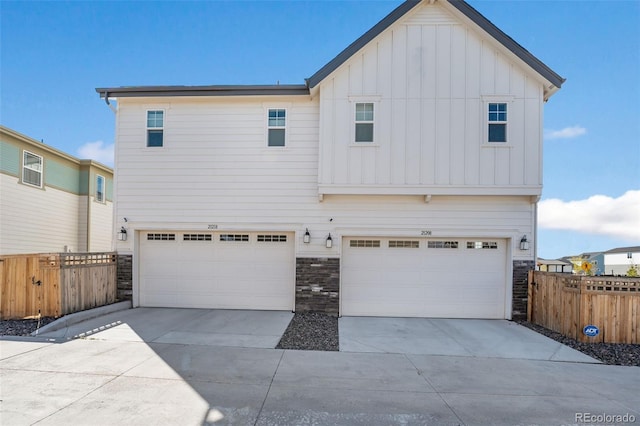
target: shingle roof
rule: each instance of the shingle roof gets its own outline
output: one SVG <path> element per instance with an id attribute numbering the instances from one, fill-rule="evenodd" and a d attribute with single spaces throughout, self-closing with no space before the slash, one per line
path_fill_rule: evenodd
<path id="1" fill-rule="evenodd" d="M 616 248 L 606 251 L 605 254 L 623 253 L 636 252 L 640 252 L 640 246 L 632 246 L 630 247 L 624 247 Z"/>

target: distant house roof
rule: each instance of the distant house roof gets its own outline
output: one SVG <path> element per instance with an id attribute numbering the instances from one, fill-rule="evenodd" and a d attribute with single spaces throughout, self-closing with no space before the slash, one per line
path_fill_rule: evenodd
<path id="1" fill-rule="evenodd" d="M 315 87 L 330 74 L 344 63 L 358 51 L 423 1 L 428 0 L 407 0 L 399 6 L 306 80 L 306 85 L 242 85 L 226 86 L 222 85 L 214 86 L 137 86 L 106 88 L 95 88 L 102 98 L 117 97 L 193 96 L 240 96 L 263 95 L 308 95 L 311 89 Z M 545 99 L 561 86 L 565 80 L 501 30 L 463 0 L 439 0 L 445 1 L 451 5 L 515 55 L 550 83 L 551 87 L 545 87 Z"/>
<path id="2" fill-rule="evenodd" d="M 537 264 L 540 265 L 572 265 L 571 262 L 555 259 L 557 260 L 551 260 L 539 258 L 537 260 Z"/>
<path id="3" fill-rule="evenodd" d="M 47 152 L 49 153 L 77 164 L 90 165 L 98 167 L 108 173 L 113 174 L 113 169 L 108 166 L 91 159 L 82 159 L 78 158 L 35 139 L 0 124 L 0 136 L 5 135 L 12 137 L 17 140 Z"/>
<path id="4" fill-rule="evenodd" d="M 640 246 L 632 246 L 630 247 L 624 247 L 616 248 L 606 251 L 605 254 L 623 253 L 636 252 L 640 252 Z"/>

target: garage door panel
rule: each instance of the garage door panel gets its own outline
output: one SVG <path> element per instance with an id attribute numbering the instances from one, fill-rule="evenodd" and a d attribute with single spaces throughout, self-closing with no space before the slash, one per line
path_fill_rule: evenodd
<path id="1" fill-rule="evenodd" d="M 140 302 L 142 306 L 155 306 L 197 308 L 292 310 L 295 269 L 293 234 L 279 233 L 272 237 L 267 233 L 246 232 L 197 234 L 174 232 L 161 235 L 174 235 L 174 239 L 148 240 L 146 234 L 160 237 L 160 233 L 142 232 L 140 251 Z M 258 242 L 258 238 L 270 240 Z"/>
<path id="2" fill-rule="evenodd" d="M 356 239 L 360 242 L 370 240 L 379 241 L 379 247 L 357 247 L 347 236 L 344 240 L 341 294 L 343 315 L 472 318 L 505 318 L 506 270 L 506 240 L 479 241 L 464 239 L 419 239 L 417 243 L 403 243 L 412 247 L 392 247 L 398 244 L 394 238 Z"/>

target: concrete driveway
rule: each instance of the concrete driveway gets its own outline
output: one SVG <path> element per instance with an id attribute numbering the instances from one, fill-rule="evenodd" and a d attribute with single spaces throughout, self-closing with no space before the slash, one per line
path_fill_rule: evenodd
<path id="1" fill-rule="evenodd" d="M 463 355 L 446 355 L 375 352 L 328 352 L 273 350 L 271 344 L 285 328 L 291 313 L 162 309 L 136 309 L 117 312 L 37 338 L 5 338 L 0 341 L 0 420 L 2 424 L 66 425 L 71 424 L 114 425 L 183 424 L 295 425 L 306 424 L 332 425 L 413 424 L 455 425 L 570 424 L 581 423 L 575 414 L 592 413 L 640 418 L 640 368 L 565 361 L 500 358 L 470 352 Z M 340 328 L 345 331 L 343 317 Z"/>

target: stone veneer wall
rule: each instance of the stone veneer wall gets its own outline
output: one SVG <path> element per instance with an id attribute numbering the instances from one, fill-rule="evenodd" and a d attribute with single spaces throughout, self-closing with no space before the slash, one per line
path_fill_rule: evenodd
<path id="1" fill-rule="evenodd" d="M 340 269 L 340 258 L 296 258 L 296 279 L 295 312 L 320 312 L 335 315 L 339 315 L 339 291 Z"/>
<path id="2" fill-rule="evenodd" d="M 528 296 L 528 271 L 535 269 L 535 262 L 532 260 L 513 260 L 513 279 L 512 318 L 514 320 L 527 320 Z"/>
<path id="3" fill-rule="evenodd" d="M 117 296 L 118 300 L 132 300 L 132 255 L 124 255 L 118 254 L 117 259 Z"/>

